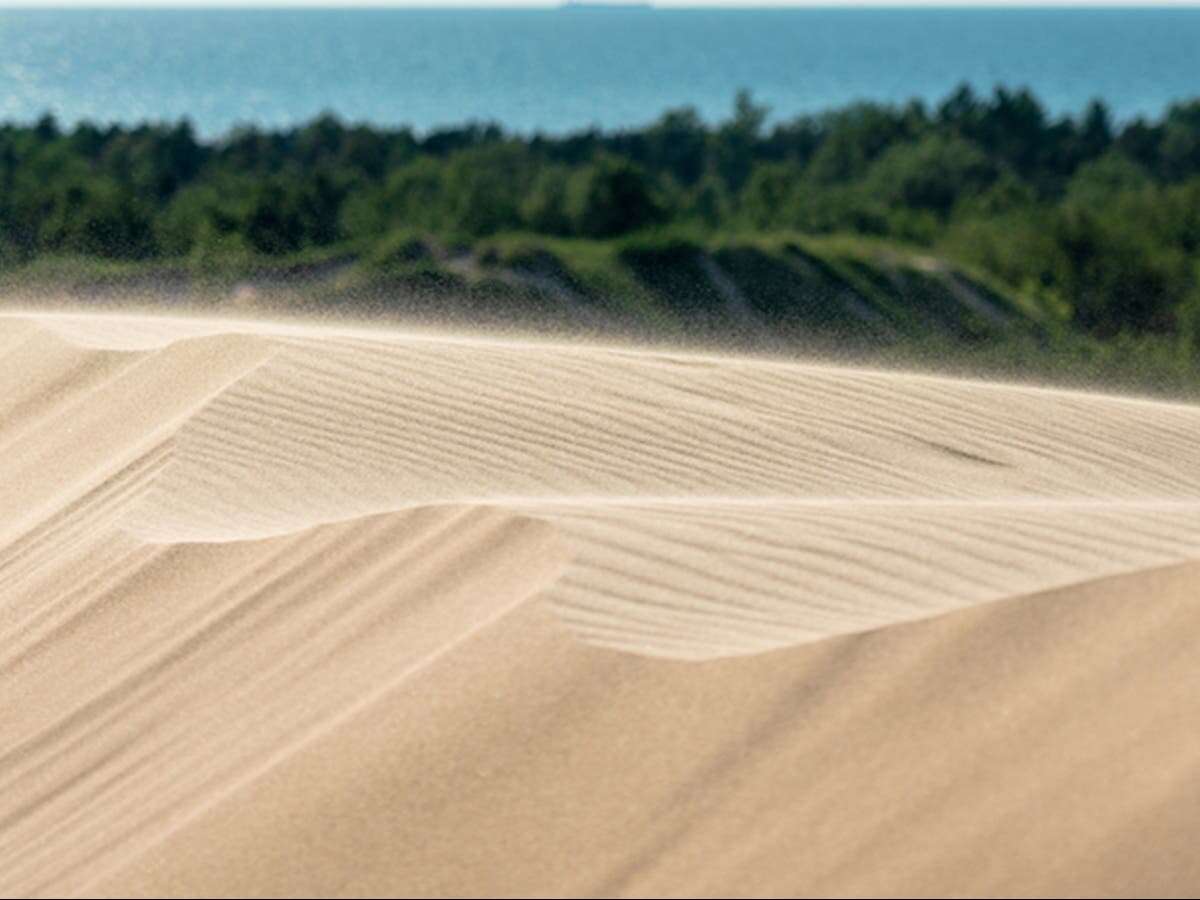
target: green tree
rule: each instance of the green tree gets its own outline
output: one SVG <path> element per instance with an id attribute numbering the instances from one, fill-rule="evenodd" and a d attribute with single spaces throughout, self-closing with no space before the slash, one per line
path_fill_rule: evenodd
<path id="1" fill-rule="evenodd" d="M 1112 202 L 1113 198 L 1121 193 L 1146 189 L 1153 185 L 1146 170 L 1118 151 L 1112 151 L 1097 159 L 1084 164 L 1077 169 L 1068 183 L 1065 196 L 1067 202 L 1100 208 Z"/>
<path id="2" fill-rule="evenodd" d="M 683 216 L 700 223 L 708 228 L 717 228 L 729 219 L 732 204 L 724 181 L 714 174 L 709 172 L 685 194 Z"/>
<path id="3" fill-rule="evenodd" d="M 1189 282 L 1185 257 L 1177 252 L 1157 248 L 1144 236 L 1094 212 L 1077 206 L 1068 206 L 1055 218 L 1053 235 L 1060 256 L 1054 277 L 1071 306 L 1073 320 L 1080 327 L 1102 337 L 1111 337 L 1124 331 L 1170 331 L 1175 324 L 1175 306 L 1188 290 Z"/>
<path id="4" fill-rule="evenodd" d="M 625 160 L 605 155 L 574 174 L 568 186 L 567 205 L 568 215 L 576 232 L 589 237 L 609 237 L 630 232 L 661 221 L 664 213 L 649 178 L 643 169 Z"/>
<path id="5" fill-rule="evenodd" d="M 801 174 L 795 165 L 783 163 L 769 163 L 756 166 L 739 197 L 739 208 L 742 215 L 752 226 L 762 229 L 777 227 L 785 223 L 792 214 Z"/>
<path id="6" fill-rule="evenodd" d="M 537 175 L 531 189 L 521 205 L 521 218 L 530 229 L 547 234 L 568 234 L 571 230 L 571 220 L 567 207 L 568 191 L 571 173 L 567 166 L 551 165 L 543 168 Z"/>
<path id="7" fill-rule="evenodd" d="M 741 90 L 736 94 L 733 117 L 718 127 L 712 138 L 713 153 L 716 169 L 730 189 L 736 192 L 740 189 L 752 170 L 763 127 L 769 112 L 768 108 L 755 103 L 747 90 Z"/>
<path id="8" fill-rule="evenodd" d="M 519 227 L 521 223 L 521 206 L 533 180 L 534 168 L 525 147 L 515 140 L 472 147 L 455 153 L 448 162 L 445 172 L 445 203 L 448 221 L 462 233 L 473 236 L 484 236 L 503 230 Z"/>
<path id="9" fill-rule="evenodd" d="M 693 186 L 702 176 L 706 170 L 708 154 L 708 133 L 696 110 L 690 106 L 668 111 L 656 122 L 647 128 L 644 135 L 646 163 L 657 170 L 668 172 L 685 187 Z M 752 108 L 744 111 L 735 111 L 735 120 L 738 115 L 753 116 L 752 106 L 747 95 L 745 102 Z M 746 120 L 745 125 L 753 137 L 760 126 Z"/>
<path id="10" fill-rule="evenodd" d="M 924 126 L 920 120 L 890 108 L 876 104 L 859 103 L 826 116 L 824 120 L 825 137 L 812 157 L 807 170 L 808 177 L 818 184 L 844 183 L 862 177 L 871 163 L 890 147 L 900 141 L 913 138 Z"/>
<path id="11" fill-rule="evenodd" d="M 153 255 L 155 251 L 152 220 L 146 207 L 130 192 L 112 179 L 91 177 L 84 180 L 57 184 L 49 194 L 40 231 L 40 245 L 46 249 L 114 259 L 140 259 Z"/>
<path id="12" fill-rule="evenodd" d="M 913 143 L 897 144 L 884 153 L 872 166 L 866 177 L 866 189 L 875 197 L 894 208 L 924 210 L 945 216 L 961 201 L 977 196 L 997 180 L 998 168 L 978 146 L 960 137 L 953 136 L 929 135 Z"/>

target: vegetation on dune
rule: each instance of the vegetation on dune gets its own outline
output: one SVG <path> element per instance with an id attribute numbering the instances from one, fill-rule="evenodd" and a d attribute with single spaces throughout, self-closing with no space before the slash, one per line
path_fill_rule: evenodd
<path id="1" fill-rule="evenodd" d="M 425 134 L 345 124 L 329 114 L 291 131 L 238 130 L 215 142 L 198 141 L 188 124 L 60 128 L 50 116 L 32 125 L 0 125 L 0 268 L 34 280 L 83 271 L 95 283 L 139 276 L 202 278 L 254 271 L 291 279 L 320 302 L 417 296 L 433 311 L 506 315 L 520 308 L 549 318 L 599 319 L 746 340 L 857 342 L 967 348 L 977 357 L 1056 358 L 1083 371 L 1095 360 L 1115 360 L 1169 383 L 1195 382 L 1197 330 L 1200 326 L 1200 100 L 1174 105 L 1157 121 L 1140 119 L 1117 126 L 1099 101 L 1075 117 L 1052 118 L 1028 91 L 1001 89 L 983 98 L 964 86 L 936 106 L 863 104 L 768 125 L 767 111 L 742 93 L 729 120 L 710 126 L 691 109 L 674 109 L 643 129 L 520 138 L 479 123 Z"/>

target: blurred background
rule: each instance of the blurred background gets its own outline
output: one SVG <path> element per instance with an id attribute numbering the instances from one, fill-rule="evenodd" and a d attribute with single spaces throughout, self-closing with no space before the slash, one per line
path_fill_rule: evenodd
<path id="1" fill-rule="evenodd" d="M 823 354 L 1190 395 L 1200 383 L 1200 102 L 1193 57 L 1200 44 L 1200 9 L 1185 7 L 705 6 L 577 3 L 510 8 L 482 3 L 411 8 L 32 8 L 0 10 L 0 275 L 10 298 L 99 304 L 141 293 L 147 302 L 315 313 L 334 307 L 375 318 L 472 322 L 695 342 L 762 352 Z"/>

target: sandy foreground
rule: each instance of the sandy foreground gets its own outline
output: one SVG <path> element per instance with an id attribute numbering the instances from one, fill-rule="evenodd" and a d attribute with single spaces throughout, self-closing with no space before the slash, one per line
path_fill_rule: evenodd
<path id="1" fill-rule="evenodd" d="M 477 337 L 179 318 L 31 314 L 0 319 L 0 896 L 398 895 L 402 896 L 1195 895 L 1200 872 L 1200 408 L 1144 400 L 771 361 Z"/>

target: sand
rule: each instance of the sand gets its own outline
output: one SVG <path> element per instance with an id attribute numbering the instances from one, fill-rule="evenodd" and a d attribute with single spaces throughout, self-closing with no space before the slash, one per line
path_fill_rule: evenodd
<path id="1" fill-rule="evenodd" d="M 1200 877 L 1192 836 L 1200 822 L 1200 561 L 1200 408 L 1140 399 L 766 360 L 495 337 L 173 317 L 28 313 L 0 319 L 0 896 L 402 895 L 661 896 L 1195 894 Z"/>

